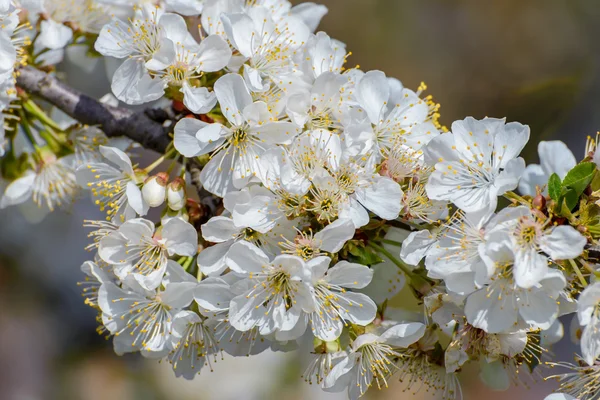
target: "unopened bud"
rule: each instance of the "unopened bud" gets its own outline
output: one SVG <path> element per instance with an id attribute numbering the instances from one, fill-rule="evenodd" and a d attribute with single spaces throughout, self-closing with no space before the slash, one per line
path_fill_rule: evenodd
<path id="1" fill-rule="evenodd" d="M 203 214 L 202 206 L 197 202 L 192 199 L 188 198 L 186 202 L 187 210 L 188 210 L 189 218 L 190 223 L 194 223 L 202 218 Z"/>
<path id="2" fill-rule="evenodd" d="M 170 209 L 177 211 L 181 210 L 185 206 L 186 202 L 185 181 L 181 178 L 177 177 L 174 181 L 170 182 L 167 188 L 167 203 Z"/>
<path id="3" fill-rule="evenodd" d="M 142 190 L 142 194 L 144 199 L 150 207 L 157 207 L 163 204 L 165 200 L 166 194 L 166 188 L 168 180 L 168 175 L 163 172 L 156 175 L 148 177 L 145 181 Z"/>
<path id="4" fill-rule="evenodd" d="M 533 199 L 532 204 L 534 208 L 538 210 L 542 210 L 545 208 L 546 204 L 546 199 L 543 195 L 538 193 Z"/>

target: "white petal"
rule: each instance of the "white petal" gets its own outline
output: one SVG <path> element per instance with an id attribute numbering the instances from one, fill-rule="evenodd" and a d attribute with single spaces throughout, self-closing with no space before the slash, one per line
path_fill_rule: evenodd
<path id="1" fill-rule="evenodd" d="M 239 13 L 240 14 L 225 14 L 221 15 L 221 21 L 228 38 L 236 49 L 245 57 L 251 57 L 253 54 L 253 41 L 258 42 L 260 41 L 260 33 L 255 30 L 253 21 L 248 15 Z"/>
<path id="2" fill-rule="evenodd" d="M 251 91 L 259 93 L 265 92 L 269 89 L 270 85 L 268 80 L 263 78 L 262 74 L 258 70 L 247 65 L 244 65 L 243 76 L 248 87 Z"/>
<path id="3" fill-rule="evenodd" d="M 209 92 L 207 88 L 203 87 L 191 87 L 187 81 L 185 81 L 180 91 L 184 94 L 183 103 L 190 111 L 196 114 L 204 114 L 209 112 L 214 108 L 217 103 L 217 99 L 214 92 Z"/>
<path id="4" fill-rule="evenodd" d="M 134 173 L 132 164 L 130 159 L 128 155 L 121 150 L 115 147 L 101 146 L 99 148 L 101 154 L 108 160 L 116 165 L 121 171 L 130 176 Z"/>
<path id="5" fill-rule="evenodd" d="M 390 95 L 390 91 L 386 77 L 384 73 L 380 71 L 368 71 L 357 84 L 356 95 L 360 105 L 366 112 L 371 122 L 376 125 L 380 123 L 380 118 L 382 118 L 382 111 L 386 102 L 388 101 Z"/>
<path id="6" fill-rule="evenodd" d="M 201 227 L 202 231 L 202 235 L 205 240 L 218 243 L 230 240 L 236 238 L 240 233 L 240 228 L 234 224 L 234 222 L 231 218 L 220 216 L 213 217 Z"/>
<path id="7" fill-rule="evenodd" d="M 367 326 L 369 324 L 375 319 L 377 311 L 377 305 L 366 295 L 361 293 L 347 292 L 339 296 L 345 301 L 343 303 L 340 301 L 341 304 L 346 304 L 346 309 L 344 314 L 347 319 L 353 323 L 363 326 Z"/>
<path id="8" fill-rule="evenodd" d="M 370 283 L 373 276 L 373 271 L 365 265 L 343 261 L 341 261 L 327 271 L 326 280 L 332 284 L 347 288 L 356 288 L 358 289 L 366 287 Z"/>
<path id="9" fill-rule="evenodd" d="M 381 340 L 388 344 L 399 347 L 405 348 L 418 341 L 425 333 L 425 324 L 415 322 L 413 323 L 404 323 L 395 325 L 385 331 L 380 337 Z"/>
<path id="10" fill-rule="evenodd" d="M 122 32 L 121 27 L 127 23 L 117 20 L 113 20 L 108 24 L 104 25 L 99 35 L 94 44 L 94 47 L 100 54 L 117 58 L 122 58 L 127 57 L 130 53 L 129 46 L 123 46 L 121 43 L 123 38 L 118 34 Z"/>
<path id="11" fill-rule="evenodd" d="M 525 161 L 521 158 L 517 158 L 511 160 L 507 162 L 504 170 L 502 170 L 494 182 L 494 186 L 496 189 L 496 195 L 499 196 L 510 190 L 517 188 L 519 180 L 523 173 L 525 169 Z"/>
<path id="12" fill-rule="evenodd" d="M 525 322 L 541 329 L 548 329 L 554 322 L 558 315 L 558 306 L 555 299 L 543 290 L 539 289 L 527 289 L 521 291 L 522 293 L 518 302 L 519 312 Z"/>
<path id="13" fill-rule="evenodd" d="M 32 194 L 34 181 L 36 177 L 35 173 L 31 171 L 27 171 L 24 176 L 15 180 L 8 185 L 0 201 L 0 209 L 2 209 L 12 205 L 20 204 L 30 199 Z"/>
<path id="14" fill-rule="evenodd" d="M 183 118 L 175 124 L 174 133 L 174 146 L 179 153 L 186 157 L 194 157 L 201 155 L 206 145 L 204 142 L 199 142 L 195 134 L 201 129 L 207 125 L 206 123 L 194 118 Z"/>
<path id="15" fill-rule="evenodd" d="M 593 317 L 591 321 L 588 325 L 583 328 L 583 333 L 581 339 L 581 350 L 583 358 L 589 365 L 593 365 L 600 354 L 600 321 L 597 317 Z"/>
<path id="16" fill-rule="evenodd" d="M 161 234 L 162 238 L 166 240 L 165 245 L 170 256 L 171 255 L 175 254 L 183 256 L 192 256 L 196 254 L 198 247 L 198 242 L 197 231 L 190 223 L 186 222 L 179 218 L 173 218 L 167 222 L 164 226 Z"/>
<path id="17" fill-rule="evenodd" d="M 536 187 L 544 188 L 543 194 L 547 194 L 547 186 L 549 175 L 546 174 L 540 165 L 532 164 L 527 166 L 519 182 L 519 192 L 524 195 L 535 196 L 536 194 Z"/>
<path id="18" fill-rule="evenodd" d="M 233 176 L 234 160 L 233 152 L 229 151 L 221 151 L 214 155 L 202 170 L 200 177 L 202 183 L 205 189 L 211 193 L 222 197 L 229 192 L 235 190 L 233 183 Z"/>
<path id="19" fill-rule="evenodd" d="M 500 129 L 495 137 L 494 144 L 495 156 L 498 161 L 496 165 L 501 168 L 507 168 L 507 163 L 518 156 L 528 141 L 530 136 L 530 130 L 529 126 L 521 124 L 517 122 L 506 123 L 506 125 Z"/>
<path id="20" fill-rule="evenodd" d="M 575 167 L 577 162 L 573 154 L 563 141 L 541 141 L 538 145 L 538 151 L 540 159 L 540 164 L 544 172 L 549 176 L 553 173 L 556 173 L 562 180 L 570 170 Z"/>
<path id="21" fill-rule="evenodd" d="M 554 393 L 547 396 L 546 396 L 544 400 L 577 400 L 577 399 L 570 395 L 561 393 Z"/>
<path id="22" fill-rule="evenodd" d="M 377 303 L 382 303 L 387 299 L 393 298 L 404 287 L 406 279 L 403 273 L 394 264 L 387 260 L 372 266 L 370 268 L 373 272 L 373 277 L 369 285 L 359 291 L 367 295 Z"/>
<path id="23" fill-rule="evenodd" d="M 218 79 L 213 86 L 223 114 L 232 125 L 239 126 L 243 123 L 242 113 L 245 108 L 252 103 L 252 98 L 242 77 L 237 74 L 227 74 Z"/>
<path id="24" fill-rule="evenodd" d="M 402 242 L 400 257 L 404 262 L 411 266 L 416 266 L 427 254 L 431 246 L 436 243 L 436 239 L 428 230 L 414 231 Z"/>
<path id="25" fill-rule="evenodd" d="M 149 205 L 144 201 L 141 191 L 138 186 L 131 181 L 127 183 L 126 189 L 126 193 L 129 205 L 133 208 L 138 215 L 142 216 L 146 215 L 149 209 Z"/>
<path id="26" fill-rule="evenodd" d="M 540 254 L 534 249 L 519 250 L 515 252 L 514 268 L 513 272 L 516 284 L 522 288 L 529 288 L 537 284 L 545 277 L 548 270 L 548 262 L 545 256 Z"/>
<path id="27" fill-rule="evenodd" d="M 145 62 L 145 68 L 152 71 L 161 71 L 167 69 L 171 65 L 175 63 L 177 59 L 177 55 L 176 44 L 171 40 L 165 37 L 163 37 L 160 41 L 158 48 L 152 55 L 152 58 Z"/>
<path id="28" fill-rule="evenodd" d="M 159 79 L 152 79 L 148 73 L 143 62 L 134 58 L 130 58 L 125 61 L 117 70 L 113 76 L 111 87 L 113 94 L 120 100 L 131 105 L 137 105 L 159 99 L 164 94 L 164 82 Z"/>
<path id="29" fill-rule="evenodd" d="M 311 32 L 315 32 L 321 20 L 328 12 L 328 10 L 326 6 L 309 2 L 305 2 L 294 6 L 291 10 L 291 15 L 295 16 L 301 19 L 307 26 Z"/>
<path id="30" fill-rule="evenodd" d="M 197 16 L 201 14 L 203 9 L 204 1 L 194 0 L 166 0 L 165 2 L 169 8 L 178 13 L 182 15 L 189 16 Z"/>
<path id="31" fill-rule="evenodd" d="M 454 135 L 448 132 L 449 133 L 444 133 L 434 138 L 425 146 L 423 150 L 425 163 L 432 166 L 439 162 L 448 162 L 459 161 L 460 155 L 452 149 L 455 144 Z"/>
<path id="32" fill-rule="evenodd" d="M 178 282 L 169 284 L 161 294 L 161 301 L 165 304 L 171 307 L 179 309 L 189 306 L 194 299 L 194 294 L 195 290 L 198 286 L 198 282 Z"/>
<path id="33" fill-rule="evenodd" d="M 386 177 L 379 176 L 374 178 L 373 184 L 366 187 L 362 187 L 356 190 L 356 195 L 359 202 L 366 208 L 383 219 L 389 220 L 393 220 L 397 218 L 401 210 L 401 201 L 403 194 L 401 187 L 394 181 Z"/>
<path id="34" fill-rule="evenodd" d="M 578 315 L 579 323 L 583 326 L 588 325 L 591 320 L 596 307 L 600 302 L 600 282 L 596 282 L 596 283 L 589 285 L 581 294 L 578 299 L 577 304 Z"/>
<path id="35" fill-rule="evenodd" d="M 351 219 L 357 229 L 369 223 L 369 215 L 367 211 L 354 197 L 350 197 L 347 202 L 344 203 L 339 213 L 339 218 Z"/>
<path id="36" fill-rule="evenodd" d="M 40 35 L 38 39 L 39 43 L 45 48 L 55 50 L 64 48 L 73 37 L 73 33 L 71 29 L 60 23 L 50 20 L 42 20 L 40 30 Z"/>
<path id="37" fill-rule="evenodd" d="M 480 378 L 486 385 L 494 390 L 500 391 L 504 391 L 509 389 L 511 382 L 505 367 L 501 361 L 494 361 L 489 363 L 482 359 L 480 363 L 481 367 L 481 371 L 479 375 Z"/>
<path id="38" fill-rule="evenodd" d="M 219 35 L 209 35 L 200 43 L 200 47 L 198 51 L 199 56 L 199 65 L 198 70 L 206 72 L 213 72 L 218 71 L 226 67 L 232 55 L 232 53 L 228 43 Z"/>
<path id="39" fill-rule="evenodd" d="M 328 225 L 318 233 L 314 235 L 314 239 L 321 241 L 320 249 L 332 253 L 336 253 L 341 250 L 345 243 L 353 237 L 355 233 L 354 223 L 349 219 L 339 219 Z"/>
<path id="40" fill-rule="evenodd" d="M 118 232 L 122 235 L 131 243 L 139 244 L 141 242 L 146 239 L 151 239 L 153 235 L 155 230 L 155 226 L 151 221 L 141 218 L 137 218 L 129 220 L 124 223 L 119 227 Z"/>
<path id="41" fill-rule="evenodd" d="M 488 289 L 484 288 L 470 295 L 467 299 L 465 305 L 465 313 L 470 324 L 489 333 L 497 333 L 502 332 L 516 325 L 518 318 L 518 311 L 512 303 L 518 301 L 502 292 L 502 298 L 499 298 L 499 293 L 493 292 L 488 296 Z M 510 283 L 506 282 L 504 284 L 508 285 Z M 497 286 L 496 290 L 501 290 Z"/>
<path id="42" fill-rule="evenodd" d="M 236 272 L 243 273 L 252 273 L 261 272 L 264 266 L 269 265 L 269 258 L 263 251 L 253 244 L 243 241 L 232 244 L 227 256 L 227 266 Z"/>
<path id="43" fill-rule="evenodd" d="M 215 278 L 207 278 L 199 283 L 194 293 L 194 298 L 200 307 L 200 311 L 206 313 L 219 312 L 227 310 L 229 307 L 230 302 L 234 296 L 226 282 L 221 279 Z"/>
<path id="44" fill-rule="evenodd" d="M 16 50 L 12 42 L 10 37 L 4 32 L 0 31 L 0 71 L 4 73 L 9 71 L 12 73 L 14 68 L 17 57 Z"/>
<path id="45" fill-rule="evenodd" d="M 228 242 L 218 243 L 215 245 L 206 248 L 199 253 L 197 259 L 197 263 L 199 268 L 202 273 L 211 276 L 219 276 L 227 267 L 226 261 L 227 254 L 233 242 L 229 241 Z"/>
<path id="46" fill-rule="evenodd" d="M 540 241 L 540 248 L 549 255 L 554 260 L 572 259 L 580 256 L 583 252 L 584 248 L 587 243 L 587 239 L 571 226 L 564 225 L 560 226 L 554 227 L 549 235 L 544 235 Z"/>
<path id="47" fill-rule="evenodd" d="M 122 264 L 127 255 L 126 250 L 127 240 L 124 236 L 117 232 L 114 232 L 102 238 L 99 244 L 98 253 L 99 257 L 105 262 L 113 265 L 118 264 Z"/>
<path id="48" fill-rule="evenodd" d="M 182 16 L 172 13 L 166 13 L 160 16 L 159 23 L 164 32 L 166 37 L 174 43 L 186 43 L 188 38 L 189 34 L 186 22 Z"/>

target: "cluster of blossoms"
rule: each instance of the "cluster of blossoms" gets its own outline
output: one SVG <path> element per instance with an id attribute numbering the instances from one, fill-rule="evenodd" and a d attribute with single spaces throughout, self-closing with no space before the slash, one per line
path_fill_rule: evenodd
<path id="1" fill-rule="evenodd" d="M 519 155 L 531 135 L 526 125 L 493 118 L 456 120 L 449 129 L 439 124 L 439 105 L 423 93 L 424 83 L 415 92 L 382 72 L 345 68 L 348 53 L 343 44 L 316 29 L 327 8 L 310 2 L 292 7 L 287 0 L 173 0 L 140 4 L 132 9 L 101 0 L 1 1 L 0 6 L 0 107 L 4 118 L 0 146 L 2 179 L 6 181 L 0 207 L 35 203 L 42 212 L 65 206 L 87 191 L 107 219 L 89 222 L 93 260 L 83 263 L 85 302 L 98 311 L 99 331 L 112 337 L 116 354 L 139 352 L 150 359 L 167 359 L 176 374 L 190 380 L 223 352 L 243 357 L 266 351 L 302 351 L 312 355 L 303 378 L 329 392 L 345 391 L 354 400 L 372 387 L 383 388 L 395 377 L 416 388 L 424 386 L 450 399 L 461 398 L 460 372 L 467 363 L 478 363 L 482 380 L 494 389 L 506 389 L 524 375 L 548 366 L 562 368 L 560 392 L 547 399 L 596 399 L 600 394 L 600 268 L 600 153 L 591 139 L 580 163 L 562 142 L 540 142 L 540 165 L 527 165 Z M 107 104 L 167 104 L 172 141 L 159 158 L 144 169 L 131 162 L 130 153 L 135 144 L 123 138 L 109 138 L 99 127 L 82 125 L 47 107 L 15 84 L 24 65 L 51 71 L 71 46 L 87 46 L 88 56 L 119 58 Z M 574 364 L 546 362 L 549 347 L 564 336 L 560 316 L 577 313 L 572 326 L 582 349 Z M 391 306 L 405 285 L 421 306 L 419 314 Z M 200 185 L 213 201 L 197 196 Z"/>

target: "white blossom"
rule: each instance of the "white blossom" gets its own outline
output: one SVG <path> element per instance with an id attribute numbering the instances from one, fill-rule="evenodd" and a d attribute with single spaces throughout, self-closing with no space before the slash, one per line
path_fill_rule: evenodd
<path id="1" fill-rule="evenodd" d="M 427 186 L 427 193 L 430 199 L 451 201 L 466 212 L 476 212 L 484 210 L 495 211 L 497 203 L 497 197 L 516 188 L 525 167 L 523 159 L 518 156 L 529 138 L 529 127 L 514 122 L 506 124 L 503 119 L 485 118 L 479 121 L 469 117 L 462 121 L 455 121 L 452 125 L 452 133 L 445 133 L 433 139 L 424 149 L 425 159 L 428 164 L 435 166 L 435 170 L 430 177 Z"/>
<path id="2" fill-rule="evenodd" d="M 576 164 L 576 160 L 573 154 L 562 141 L 541 141 L 538 145 L 538 152 L 540 160 L 540 164 L 531 164 L 527 166 L 519 183 L 519 190 L 523 195 L 536 196 L 536 187 L 543 188 L 542 194 L 547 194 L 548 190 L 547 185 L 549 176 L 556 173 L 562 181 L 566 175 Z"/>

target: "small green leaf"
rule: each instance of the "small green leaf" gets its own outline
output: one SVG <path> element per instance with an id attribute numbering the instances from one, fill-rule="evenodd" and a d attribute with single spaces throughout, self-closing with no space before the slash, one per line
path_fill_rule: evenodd
<path id="1" fill-rule="evenodd" d="M 562 207 L 561 210 L 561 215 L 568 218 L 571 214 L 571 210 L 573 210 L 578 203 L 579 195 L 572 189 L 568 189 L 564 194 Z"/>
<path id="2" fill-rule="evenodd" d="M 568 172 L 563 181 L 561 186 L 570 188 L 574 190 L 578 196 L 582 194 L 593 178 L 596 168 L 595 163 L 590 162 L 586 162 L 580 164 L 576 166 Z"/>
<path id="3" fill-rule="evenodd" d="M 595 173 L 591 183 L 590 184 L 592 191 L 596 191 L 600 190 L 600 172 L 599 174 L 597 170 L 596 173 Z"/>
<path id="4" fill-rule="evenodd" d="M 562 186 L 560 177 L 555 173 L 553 173 L 550 177 L 548 183 L 548 192 L 550 196 L 553 200 L 558 201 L 560 197 L 562 189 Z"/>
<path id="5" fill-rule="evenodd" d="M 383 262 L 383 260 L 372 250 L 368 247 L 352 246 L 348 248 L 348 251 L 352 257 L 350 257 L 352 262 L 354 262 L 369 266 Z"/>

